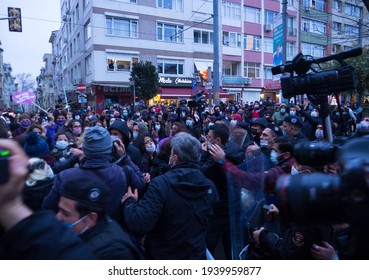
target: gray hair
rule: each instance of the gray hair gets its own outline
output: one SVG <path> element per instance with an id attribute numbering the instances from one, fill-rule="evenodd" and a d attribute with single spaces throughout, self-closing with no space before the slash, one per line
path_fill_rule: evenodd
<path id="1" fill-rule="evenodd" d="M 200 160 L 201 152 L 201 145 L 198 139 L 197 139 L 188 133 L 184 132 L 181 132 L 177 134 L 171 139 L 171 144 L 173 151 L 179 158 L 181 162 L 191 162 L 196 163 Z"/>

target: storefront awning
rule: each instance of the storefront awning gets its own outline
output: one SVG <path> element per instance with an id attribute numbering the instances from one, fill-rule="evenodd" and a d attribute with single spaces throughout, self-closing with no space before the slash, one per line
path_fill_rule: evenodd
<path id="1" fill-rule="evenodd" d="M 209 66 L 210 67 L 212 68 L 213 67 L 213 63 L 212 62 L 200 61 L 196 61 L 194 62 L 196 67 L 196 68 L 198 71 L 203 70 L 207 70 Z"/>

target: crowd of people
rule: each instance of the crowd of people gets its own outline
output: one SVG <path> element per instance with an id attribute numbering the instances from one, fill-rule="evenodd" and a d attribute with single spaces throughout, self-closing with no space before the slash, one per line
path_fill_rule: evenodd
<path id="1" fill-rule="evenodd" d="M 148 106 L 141 102 L 131 105 L 114 105 L 99 114 L 89 107 L 76 110 L 66 110 L 59 106 L 46 110 L 17 114 L 10 110 L 0 109 L 0 149 L 9 151 L 9 180 L 0 183 L 0 258 L 8 259 L 204 259 L 211 257 L 218 259 L 235 259 L 234 229 L 240 226 L 244 232 L 241 242 L 245 247 L 236 258 L 251 259 L 342 259 L 347 258 L 349 225 L 323 225 L 287 223 L 280 219 L 280 206 L 275 198 L 277 181 L 280 176 L 320 172 L 339 173 L 341 166 L 334 164 L 327 166 L 299 164 L 294 156 L 294 144 L 306 141 L 327 141 L 327 124 L 322 118 L 321 108 L 306 100 L 292 104 L 258 100 L 254 102 L 222 102 L 213 106 L 183 102 Z M 369 118 L 358 103 L 346 103 L 341 107 L 332 108 L 330 116 L 332 137 L 358 138 L 369 134 Z M 247 205 L 248 213 L 235 219 L 233 208 L 239 201 L 230 194 L 235 191 L 242 203 Z M 264 219 L 256 225 L 250 223 L 255 217 Z M 260 209 L 268 209 L 265 216 Z"/>

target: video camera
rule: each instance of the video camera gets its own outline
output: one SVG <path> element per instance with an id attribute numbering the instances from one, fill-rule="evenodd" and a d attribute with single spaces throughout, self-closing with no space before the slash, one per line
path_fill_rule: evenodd
<path id="1" fill-rule="evenodd" d="M 280 80 L 281 82 L 282 94 L 284 98 L 290 98 L 295 96 L 304 94 L 313 95 L 326 95 L 338 92 L 356 89 L 356 79 L 353 67 L 346 64 L 343 60 L 350 57 L 358 56 L 362 54 L 362 48 L 355 48 L 350 50 L 333 55 L 317 59 L 310 56 L 304 56 L 301 52 L 294 57 L 292 61 L 288 61 L 283 65 L 277 66 L 272 68 L 272 74 L 274 75 L 286 73 L 290 73 L 290 75 L 283 75 Z M 322 71 L 319 72 L 312 68 L 312 64 L 318 64 L 332 60 L 336 60 L 341 64 L 339 68 Z M 314 73 L 306 74 L 310 71 Z M 295 72 L 298 76 L 293 76 Z"/>
<path id="2" fill-rule="evenodd" d="M 352 230 L 352 238 L 355 245 L 353 245 L 354 251 L 351 257 L 358 258 L 369 258 L 369 242 L 365 234 L 369 228 L 366 214 L 369 210 L 369 137 L 365 136 L 360 138 L 351 139 L 345 143 L 342 147 L 328 143 L 324 143 L 313 144 L 308 142 L 299 146 L 295 147 L 298 162 L 303 165 L 322 165 L 338 161 L 341 172 L 337 175 L 321 173 L 292 175 L 286 175 L 279 178 L 276 185 L 276 190 L 282 217 L 283 220 L 288 222 L 338 224 L 339 223 L 350 223 Z M 326 156 L 327 160 L 320 161 Z"/>
<path id="3" fill-rule="evenodd" d="M 188 101 L 188 106 L 191 108 L 205 104 L 206 100 L 205 96 L 204 95 L 203 96 L 204 92 L 203 90 L 199 90 L 195 95 L 191 96 L 191 100 Z"/>

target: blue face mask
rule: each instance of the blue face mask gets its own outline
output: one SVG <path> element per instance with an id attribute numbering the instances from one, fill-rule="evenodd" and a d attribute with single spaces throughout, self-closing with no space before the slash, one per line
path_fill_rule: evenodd
<path id="1" fill-rule="evenodd" d="M 278 154 L 275 150 L 272 150 L 270 156 L 270 160 L 275 164 L 280 163 L 278 162 L 282 161 L 282 160 L 281 156 L 285 153 Z"/>
<path id="2" fill-rule="evenodd" d="M 73 223 L 69 222 L 64 222 L 65 227 L 69 229 L 71 229 L 76 225 L 82 221 L 87 218 L 88 215 L 86 215 L 82 217 Z M 87 230 L 88 229 L 87 225 L 79 234 L 81 234 Z"/>
<path id="3" fill-rule="evenodd" d="M 123 116 L 126 117 L 128 116 L 128 113 L 123 113 Z"/>
<path id="4" fill-rule="evenodd" d="M 58 140 L 57 142 L 56 140 L 55 147 L 59 150 L 63 150 L 67 148 L 69 144 L 67 141 L 62 140 Z"/>
<path id="5" fill-rule="evenodd" d="M 313 110 L 313 106 L 308 106 L 308 110 L 310 111 Z"/>

